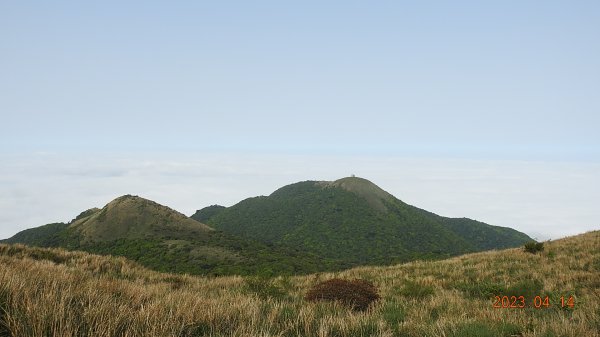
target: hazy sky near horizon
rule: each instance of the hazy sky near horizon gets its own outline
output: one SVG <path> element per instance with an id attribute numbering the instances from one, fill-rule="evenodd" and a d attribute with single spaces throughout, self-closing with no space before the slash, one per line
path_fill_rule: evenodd
<path id="1" fill-rule="evenodd" d="M 0 8 L 0 238 L 29 227 L 55 221 L 67 221 L 81 208 L 103 205 L 121 192 L 152 196 L 181 211 L 190 212 L 209 203 L 230 204 L 301 179 L 334 179 L 354 173 L 366 177 L 405 201 L 446 215 L 467 216 L 494 224 L 509 226 L 544 237 L 558 237 L 600 227 L 600 211 L 593 203 L 599 200 L 600 131 L 600 1 L 424 1 L 411 3 L 400 1 L 305 1 L 296 3 L 269 1 L 171 1 L 105 1 L 96 3 L 65 1 L 3 1 Z M 247 172 L 246 165 L 262 169 L 262 176 Z M 179 167 L 212 173 L 202 176 Z"/>

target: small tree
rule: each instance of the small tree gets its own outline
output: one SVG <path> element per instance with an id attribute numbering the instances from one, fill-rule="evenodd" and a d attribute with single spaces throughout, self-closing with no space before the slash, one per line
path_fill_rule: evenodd
<path id="1" fill-rule="evenodd" d="M 543 251 L 544 247 L 542 246 L 544 246 L 543 242 L 538 242 L 540 243 L 533 241 L 526 243 L 524 246 L 524 251 L 528 252 L 532 254 L 537 254 L 535 253 L 539 252 Z"/>

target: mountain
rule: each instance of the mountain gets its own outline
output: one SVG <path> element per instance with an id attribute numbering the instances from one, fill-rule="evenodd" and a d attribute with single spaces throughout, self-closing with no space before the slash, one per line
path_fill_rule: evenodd
<path id="1" fill-rule="evenodd" d="M 195 274 L 222 274 L 291 273 L 303 273 L 335 268 L 334 262 L 323 261 L 316 256 L 292 249 L 283 249 L 253 240 L 241 238 L 217 231 L 170 208 L 137 196 L 125 195 L 110 202 L 101 209 L 95 208 L 83 212 L 69 223 L 55 223 L 22 231 L 3 243 L 17 243 L 45 247 L 62 247 L 72 250 L 82 250 L 94 253 L 125 256 L 155 270 Z"/>
<path id="2" fill-rule="evenodd" d="M 156 270 L 182 273 L 222 275 L 233 274 L 295 274 L 342 269 L 358 265 L 377 264 L 391 264 L 417 259 L 441 258 L 471 252 L 517 246 L 531 240 L 528 236 L 509 228 L 498 227 L 465 218 L 446 218 L 404 203 L 366 179 L 349 177 L 331 182 L 305 181 L 282 187 L 270 195 L 246 199 L 231 207 L 215 205 L 199 210 L 190 218 L 170 208 L 137 196 L 127 195 L 117 198 L 101 208 L 92 208 L 81 213 L 68 223 L 54 223 L 23 231 L 4 241 L 44 247 L 60 247 L 100 254 L 124 256 Z"/>
<path id="3" fill-rule="evenodd" d="M 326 258 L 352 265 L 371 264 L 391 264 L 421 258 L 438 258 L 485 250 L 515 247 L 533 239 L 513 229 L 494 226 L 466 218 L 448 218 L 408 205 L 366 179 L 355 177 L 348 177 L 331 182 L 317 181 L 305 181 L 282 187 L 270 195 L 246 199 L 228 208 L 214 205 L 197 211 L 192 217 L 227 233 L 272 244 L 299 249 Z"/>

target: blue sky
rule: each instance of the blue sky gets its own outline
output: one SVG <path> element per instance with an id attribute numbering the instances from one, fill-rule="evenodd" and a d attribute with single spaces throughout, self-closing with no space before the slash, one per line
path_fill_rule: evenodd
<path id="1" fill-rule="evenodd" d="M 462 160 L 461 167 L 468 168 L 471 162 L 531 161 L 574 165 L 569 172 L 587 177 L 589 186 L 597 186 L 599 178 L 588 170 L 600 161 L 600 3 L 596 1 L 395 1 L 211 2 L 185 1 L 127 1 L 79 2 L 5 1 L 0 4 L 0 165 L 32 169 L 40 155 L 51 154 L 92 171 L 103 168 L 87 156 L 143 155 L 146 159 L 166 163 L 174 161 L 168 154 L 184 154 L 176 159 L 212 157 L 227 154 L 239 159 L 238 166 L 247 165 L 241 155 L 266 155 L 272 161 L 289 156 L 326 156 L 334 159 L 326 177 L 350 175 L 339 163 L 352 164 L 346 158 L 375 158 L 382 166 L 403 158 Z M 8 205 L 20 195 L 47 195 L 52 191 L 38 190 L 33 185 L 19 185 L 5 169 L 0 197 Z M 7 232 L 35 225 L 34 220 L 13 215 L 0 222 Z M 96 193 L 99 185 L 81 182 L 80 198 Z M 238 181 L 239 191 L 224 199 L 260 191 L 243 187 L 247 177 Z M 600 226 L 600 214 L 592 212 L 584 221 L 593 228 Z M 182 193 L 184 184 L 174 179 L 166 195 Z M 571 202 L 582 204 L 597 194 L 583 194 Z M 393 181 L 394 167 L 383 167 L 390 174 L 379 179 Z M 59 214 L 49 212 L 41 221 L 68 221 L 50 218 Z M 53 175 L 35 171 L 39 178 L 51 181 Z M 303 171 L 311 173 L 313 162 L 305 162 Z M 493 223 L 502 221 L 493 217 L 486 219 Z M 502 195 L 504 186 L 495 187 Z M 506 213 L 517 211 L 507 206 Z M 107 189 L 101 195 L 112 195 Z"/>

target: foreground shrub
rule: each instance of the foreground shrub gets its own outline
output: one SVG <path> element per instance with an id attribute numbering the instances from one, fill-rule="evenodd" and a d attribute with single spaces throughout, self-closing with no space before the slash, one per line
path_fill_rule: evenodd
<path id="1" fill-rule="evenodd" d="M 544 246 L 543 242 L 538 242 L 540 243 L 533 241 L 526 243 L 524 246 L 524 251 L 534 254 L 543 251 L 544 247 L 542 246 Z"/>
<path id="2" fill-rule="evenodd" d="M 305 299 L 309 301 L 337 301 L 346 306 L 354 310 L 363 311 L 367 309 L 371 303 L 377 301 L 380 297 L 375 286 L 369 281 L 357 279 L 355 280 L 331 279 L 319 283 L 313 286 L 306 295 Z"/>

